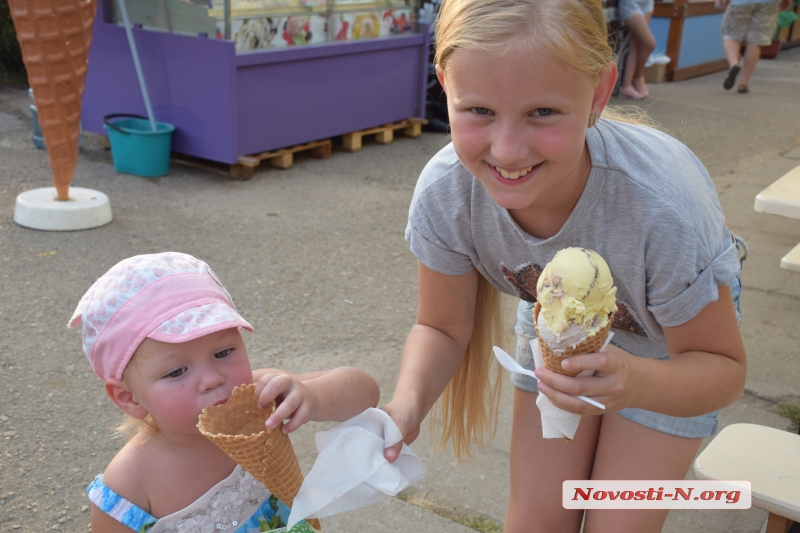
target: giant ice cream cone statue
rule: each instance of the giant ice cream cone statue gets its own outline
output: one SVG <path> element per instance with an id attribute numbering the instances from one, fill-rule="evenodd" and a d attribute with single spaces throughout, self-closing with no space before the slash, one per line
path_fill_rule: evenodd
<path id="1" fill-rule="evenodd" d="M 272 413 L 273 409 L 259 409 L 254 384 L 235 387 L 230 399 L 226 403 L 216 406 L 206 407 L 200 416 L 198 426 L 202 434 L 240 465 L 280 500 L 290 507 L 303 482 L 303 476 L 289 436 L 282 431 L 282 424 L 270 430 L 265 427 L 266 420 Z M 319 531 L 320 525 L 317 519 L 308 519 L 308 523 Z"/>
<path id="2" fill-rule="evenodd" d="M 78 140 L 82 98 L 85 85 L 89 50 L 96 7 L 96 0 L 8 0 L 28 75 L 29 82 L 32 87 L 57 192 L 58 200 L 65 201 L 69 199 L 68 194 L 78 156 Z"/>

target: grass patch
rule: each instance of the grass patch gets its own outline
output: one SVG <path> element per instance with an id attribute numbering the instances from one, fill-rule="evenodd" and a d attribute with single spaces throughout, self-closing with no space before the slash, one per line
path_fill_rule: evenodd
<path id="1" fill-rule="evenodd" d="M 797 432 L 800 425 L 800 404 L 788 403 L 782 403 L 777 405 L 776 409 L 778 414 L 790 420 L 791 426 L 787 429 L 793 432 Z"/>
<path id="2" fill-rule="evenodd" d="M 415 495 L 411 495 L 400 493 L 397 497 L 410 504 L 432 512 L 450 520 L 461 524 L 474 530 L 484 533 L 502 533 L 504 527 L 485 515 L 469 515 L 456 510 L 443 507 L 428 499 L 423 496 Z"/>

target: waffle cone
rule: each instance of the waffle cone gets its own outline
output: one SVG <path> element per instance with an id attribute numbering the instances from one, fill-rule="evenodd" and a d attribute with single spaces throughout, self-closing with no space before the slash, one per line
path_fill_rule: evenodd
<path id="1" fill-rule="evenodd" d="M 291 508 L 294 500 L 303 482 L 303 476 L 289 436 L 282 431 L 282 424 L 272 429 L 266 429 L 265 422 L 274 411 L 275 405 L 267 409 L 259 409 L 255 392 L 255 383 L 236 387 L 233 391 L 231 398 L 224 404 L 206 407 L 200 415 L 198 426 L 202 434 L 211 441 L 262 484 L 275 496 Z M 320 529 L 319 523 L 315 518 L 306 521 L 316 529 Z"/>
<path id="2" fill-rule="evenodd" d="M 613 312 L 609 317 L 607 325 L 598 331 L 594 336 L 588 337 L 573 347 L 569 347 L 561 354 L 554 353 L 547 344 L 542 340 L 538 330 L 538 316 L 542 305 L 536 302 L 533 313 L 533 321 L 543 358 L 545 367 L 550 370 L 566 376 L 574 377 L 578 375 L 581 371 L 568 372 L 561 367 L 562 360 L 575 355 L 598 352 L 603 346 L 610 330 L 611 324 L 613 317 Z"/>
<path id="3" fill-rule="evenodd" d="M 9 0 L 8 4 L 15 26 L 30 84 L 32 88 L 58 195 L 58 200 L 68 200 L 68 192 L 78 157 L 78 138 L 80 129 L 81 102 L 85 84 L 89 51 L 96 8 L 96 0 Z"/>

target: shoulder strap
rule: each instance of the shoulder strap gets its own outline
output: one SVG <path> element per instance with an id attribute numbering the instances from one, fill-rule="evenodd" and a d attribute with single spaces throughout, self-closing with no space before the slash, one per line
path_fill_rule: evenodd
<path id="1" fill-rule="evenodd" d="M 104 484 L 103 474 L 97 476 L 87 489 L 87 493 L 91 502 L 104 512 L 126 526 L 139 533 L 145 533 L 157 523 L 157 519 L 116 493 Z"/>

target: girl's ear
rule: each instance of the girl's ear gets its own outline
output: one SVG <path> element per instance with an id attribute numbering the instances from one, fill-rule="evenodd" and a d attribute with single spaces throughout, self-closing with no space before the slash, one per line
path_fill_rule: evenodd
<path id="1" fill-rule="evenodd" d="M 609 67 L 601 71 L 594 92 L 592 106 L 592 111 L 602 112 L 612 95 L 618 76 L 618 68 L 615 62 L 609 62 Z"/>
<path id="2" fill-rule="evenodd" d="M 445 81 L 444 73 L 442 69 L 441 69 L 439 65 L 436 65 L 435 70 L 436 68 L 436 72 L 437 78 L 445 93 L 445 95 L 447 91 Z"/>
<path id="3" fill-rule="evenodd" d="M 121 380 L 109 378 L 104 381 L 105 391 L 109 397 L 122 411 L 131 416 L 138 419 L 143 419 L 149 414 L 146 410 L 138 401 L 133 394 Z"/>

